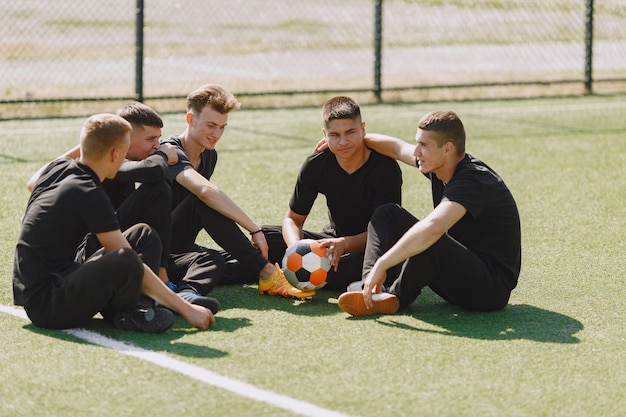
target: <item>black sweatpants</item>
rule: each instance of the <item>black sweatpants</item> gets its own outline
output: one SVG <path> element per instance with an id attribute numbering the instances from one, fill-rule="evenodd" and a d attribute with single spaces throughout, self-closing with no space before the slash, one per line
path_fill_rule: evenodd
<path id="1" fill-rule="evenodd" d="M 329 272 L 325 289 L 344 292 L 349 283 L 361 280 L 361 278 L 364 256 L 364 252 L 354 252 L 345 254 L 341 257 L 337 271 L 332 268 Z M 273 263 L 277 262 L 281 265 L 287 246 L 282 236 L 282 226 L 263 226 L 262 229 L 269 246 L 269 260 Z M 312 239 L 316 240 L 336 237 L 323 233 L 318 233 L 310 232 L 305 230 L 303 233 L 305 239 Z"/>
<path id="2" fill-rule="evenodd" d="M 167 267 L 170 252 L 171 230 L 171 216 L 172 194 L 170 185 L 165 181 L 151 183 L 143 183 L 125 199 L 116 211 L 121 230 L 125 230 L 134 225 L 140 223 L 145 223 L 152 227 L 161 239 L 162 253 L 159 266 L 163 267 Z"/>
<path id="3" fill-rule="evenodd" d="M 103 250 L 97 252 L 83 263 L 76 263 L 65 273 L 52 275 L 46 286 L 32 298 L 24 308 L 31 321 L 38 327 L 60 329 L 76 327 L 83 325 L 100 311 L 105 318 L 111 318 L 115 312 L 126 311 L 136 308 L 141 294 L 141 289 L 144 272 L 143 266 L 144 260 L 153 264 L 158 264 L 161 250 L 160 240 L 154 231 L 147 225 L 141 224 L 130 228 L 124 234 L 133 249 L 124 248 L 105 254 Z"/>
<path id="4" fill-rule="evenodd" d="M 193 245 L 192 249 L 186 252 L 179 254 L 172 254 L 167 267 L 167 271 L 170 281 L 177 284 L 177 291 L 181 291 L 185 289 L 193 289 L 201 295 L 206 295 L 219 283 L 225 268 L 226 262 L 224 258 L 219 251 L 202 247 L 198 245 Z"/>
<path id="5" fill-rule="evenodd" d="M 182 253 L 192 251 L 198 234 L 203 228 L 209 235 L 224 251 L 220 252 L 227 263 L 220 281 L 225 284 L 255 282 L 261 270 L 269 263 L 252 244 L 249 239 L 234 221 L 219 213 L 206 205 L 193 194 L 189 194 L 182 202 L 175 207 L 172 213 L 172 230 L 171 253 Z"/>
<path id="6" fill-rule="evenodd" d="M 510 292 L 501 280 L 492 275 L 480 258 L 463 245 L 446 234 L 427 250 L 408 259 L 399 265 L 387 271 L 385 285 L 390 286 L 390 292 L 399 297 L 401 307 L 413 302 L 421 292 L 421 289 L 427 286 L 449 303 L 474 311 L 492 311 L 504 308 L 509 300 Z M 368 227 L 368 238 L 362 275 L 366 277 L 377 259 L 397 242 L 407 230 L 419 221 L 414 216 L 397 204 L 385 204 L 375 210 Z"/>

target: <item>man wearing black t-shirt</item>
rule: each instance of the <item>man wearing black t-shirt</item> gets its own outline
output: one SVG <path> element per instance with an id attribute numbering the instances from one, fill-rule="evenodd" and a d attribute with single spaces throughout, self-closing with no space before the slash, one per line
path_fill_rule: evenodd
<path id="1" fill-rule="evenodd" d="M 178 163 L 170 166 L 167 175 L 172 188 L 172 232 L 171 251 L 176 254 L 193 250 L 198 233 L 204 229 L 213 240 L 223 249 L 222 253 L 227 263 L 224 274 L 219 280 L 229 282 L 248 282 L 258 280 L 260 293 L 304 299 L 313 296 L 314 292 L 303 291 L 292 286 L 286 279 L 281 269 L 267 260 L 268 247 L 260 227 L 223 191 L 210 181 L 219 158 L 216 147 L 228 123 L 229 112 L 241 106 L 233 94 L 217 84 L 207 84 L 189 93 L 187 99 L 186 127 L 183 133 L 165 139 L 161 143 L 175 146 L 178 151 Z M 250 239 L 243 233 L 241 227 L 249 232 Z"/>
<path id="2" fill-rule="evenodd" d="M 434 210 L 420 221 L 398 205 L 383 205 L 373 214 L 370 224 L 363 273 L 366 281 L 350 286 L 355 289 L 362 285 L 362 291 L 349 291 L 341 295 L 338 300 L 340 308 L 355 316 L 383 313 L 390 314 L 414 301 L 426 285 L 448 302 L 472 311 L 492 311 L 504 308 L 517 282 L 521 265 L 521 245 L 519 213 L 513 196 L 503 181 L 489 166 L 465 152 L 465 132 L 462 122 L 454 112 L 430 112 L 419 121 L 415 147 L 401 140 L 382 135 L 371 135 L 365 140 L 372 148 L 418 168 L 431 182 Z M 390 286 L 387 292 L 379 292 L 383 284 Z"/>
<path id="3" fill-rule="evenodd" d="M 322 108 L 324 142 L 317 145 L 326 148 L 307 157 L 300 170 L 282 226 L 264 226 L 263 230 L 269 245 L 269 260 L 280 263 L 288 246 L 302 239 L 316 239 L 332 258 L 326 289 L 345 291 L 348 284 L 361 276 L 369 220 L 376 207 L 388 203 L 401 204 L 402 174 L 397 162 L 393 159 L 368 149 L 364 142 L 366 131 L 358 103 L 349 97 L 337 96 L 327 101 Z M 328 210 L 329 224 L 319 233 L 304 230 L 304 224 L 319 193 L 325 195 Z"/>
<path id="4" fill-rule="evenodd" d="M 58 329 L 81 326 L 99 311 L 118 328 L 153 333 L 164 331 L 173 324 L 172 313 L 165 309 L 138 305 L 139 297 L 143 293 L 179 313 L 189 322 L 199 328 L 206 329 L 215 321 L 210 309 L 190 304 L 170 291 L 151 269 L 157 269 L 161 251 L 160 240 L 150 227 L 144 224 L 135 225 L 122 234 L 113 206 L 101 186 L 102 180 L 115 176 L 129 149 L 131 125 L 120 116 L 109 114 L 91 116 L 83 126 L 80 138 L 80 156 L 76 159 L 65 157 L 58 158 L 40 169 L 32 179 L 32 189 L 16 245 L 13 269 L 14 304 L 22 305 L 34 325 L 41 327 Z M 83 263 L 75 261 L 77 249 L 89 231 L 96 235 L 103 248 Z"/>
<path id="5" fill-rule="evenodd" d="M 134 102 L 121 107 L 116 113 L 131 124 L 130 145 L 125 159 L 115 177 L 102 181 L 102 187 L 113 204 L 121 230 L 124 231 L 139 223 L 145 223 L 153 228 L 160 238 L 162 250 L 158 270 L 153 270 L 169 287 L 187 301 L 208 308 L 215 314 L 220 309 L 218 300 L 206 296 L 217 284 L 223 272 L 225 262 L 219 252 L 196 245 L 190 250 L 183 253 L 170 253 L 171 235 L 171 217 L 172 195 L 166 176 L 169 166 L 178 162 L 177 148 L 168 144 L 159 144 L 163 122 L 158 113 L 144 103 Z M 94 234 L 88 234 L 77 256 L 81 262 L 95 253 L 102 246 Z M 80 155 L 80 146 L 76 146 L 62 156 L 77 159 Z M 28 183 L 28 188 L 32 189 L 36 174 Z"/>

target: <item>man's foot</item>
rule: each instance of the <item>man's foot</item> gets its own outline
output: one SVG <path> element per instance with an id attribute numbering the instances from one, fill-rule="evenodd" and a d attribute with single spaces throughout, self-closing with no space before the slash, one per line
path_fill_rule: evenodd
<path id="1" fill-rule="evenodd" d="M 180 297 L 192 304 L 199 305 L 209 309 L 214 315 L 219 311 L 220 305 L 218 300 L 214 298 L 199 295 L 195 290 L 187 288 L 177 293 Z"/>
<path id="2" fill-rule="evenodd" d="M 128 330 L 146 333 L 160 333 L 165 331 L 171 327 L 174 320 L 174 316 L 172 312 L 164 308 L 138 308 L 134 310 L 115 313 L 113 322 L 115 327 L 122 330 Z"/>
<path id="3" fill-rule="evenodd" d="M 259 279 L 259 285 L 258 290 L 259 294 L 264 294 L 273 296 L 276 295 L 280 295 L 287 298 L 293 298 L 304 299 L 313 297 L 315 295 L 315 291 L 303 291 L 295 287 L 288 282 L 278 264 L 276 264 L 276 270 L 268 279 Z"/>
<path id="4" fill-rule="evenodd" d="M 395 295 L 388 293 L 384 293 L 372 294 L 373 306 L 371 309 L 367 309 L 365 303 L 363 294 L 360 290 L 342 293 L 338 299 L 338 306 L 344 311 L 354 316 L 364 316 L 378 314 L 393 314 L 397 312 L 399 308 L 399 300 Z"/>

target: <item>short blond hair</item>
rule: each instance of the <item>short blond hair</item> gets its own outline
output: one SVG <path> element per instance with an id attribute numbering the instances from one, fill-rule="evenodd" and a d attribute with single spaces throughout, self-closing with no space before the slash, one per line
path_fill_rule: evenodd
<path id="1" fill-rule="evenodd" d="M 193 111 L 198 114 L 208 105 L 209 105 L 216 111 L 222 114 L 227 114 L 232 110 L 240 108 L 240 103 L 233 94 L 221 86 L 216 84 L 206 84 L 188 94 L 187 99 L 187 111 Z"/>
<path id="2" fill-rule="evenodd" d="M 117 146 L 130 134 L 132 127 L 130 123 L 120 116 L 113 114 L 104 113 L 94 115 L 88 118 L 83 125 L 80 136 L 81 155 L 89 159 L 100 159 L 111 149 Z"/>

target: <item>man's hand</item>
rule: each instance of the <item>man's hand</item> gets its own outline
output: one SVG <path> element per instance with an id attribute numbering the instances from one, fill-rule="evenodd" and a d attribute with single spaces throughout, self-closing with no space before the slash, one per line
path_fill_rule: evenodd
<path id="1" fill-rule="evenodd" d="M 314 149 L 314 152 L 321 152 L 329 148 L 328 143 L 325 137 L 324 137 L 317 143 Z"/>
<path id="2" fill-rule="evenodd" d="M 263 233 L 259 232 L 251 236 L 251 243 L 262 255 L 265 259 L 268 259 L 269 253 L 269 247 L 267 242 Z"/>
<path id="3" fill-rule="evenodd" d="M 162 152 L 167 156 L 168 160 L 168 165 L 173 165 L 177 163 L 178 161 L 178 156 L 177 147 L 171 144 L 167 143 L 164 143 L 160 145 L 158 150 Z"/>
<path id="4" fill-rule="evenodd" d="M 191 308 L 185 310 L 184 314 L 182 314 L 183 318 L 188 322 L 198 328 L 202 330 L 206 330 L 215 322 L 215 318 L 212 312 L 208 309 L 202 306 L 191 304 L 190 305 Z"/>
<path id="5" fill-rule="evenodd" d="M 377 267 L 376 263 L 365 280 L 363 288 L 363 293 L 365 305 L 367 309 L 371 309 L 374 305 L 372 299 L 372 294 L 376 293 L 380 293 L 382 289 L 382 285 L 386 278 L 386 271 L 381 269 Z"/>
<path id="6" fill-rule="evenodd" d="M 331 266 L 335 272 L 337 271 L 341 256 L 347 252 L 347 247 L 346 243 L 345 238 L 341 237 L 342 238 L 331 238 L 321 239 L 318 241 L 321 247 L 325 247 L 327 249 L 326 254 L 331 260 Z"/>

